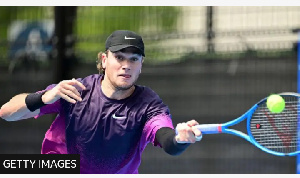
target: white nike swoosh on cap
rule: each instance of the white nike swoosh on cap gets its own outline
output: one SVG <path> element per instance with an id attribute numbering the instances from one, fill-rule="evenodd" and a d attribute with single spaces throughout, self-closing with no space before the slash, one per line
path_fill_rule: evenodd
<path id="1" fill-rule="evenodd" d="M 135 39 L 137 38 L 127 37 L 125 35 L 125 39 Z"/>
<path id="2" fill-rule="evenodd" d="M 114 113 L 112 117 L 115 119 L 126 119 L 126 116 L 116 116 Z"/>

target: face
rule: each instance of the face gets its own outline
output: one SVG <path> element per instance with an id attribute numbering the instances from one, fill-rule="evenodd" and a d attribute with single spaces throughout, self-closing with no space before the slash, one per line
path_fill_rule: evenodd
<path id="1" fill-rule="evenodd" d="M 110 51 L 109 50 L 107 54 L 103 54 L 102 59 L 102 65 L 104 69 L 105 67 L 105 75 L 104 80 L 110 84 L 117 90 L 127 90 L 131 88 L 135 83 L 137 80 L 141 71 L 143 59 L 143 56 L 139 54 L 135 53 L 135 49 L 129 48 L 124 49 L 126 50 L 119 51 L 114 53 Z"/>

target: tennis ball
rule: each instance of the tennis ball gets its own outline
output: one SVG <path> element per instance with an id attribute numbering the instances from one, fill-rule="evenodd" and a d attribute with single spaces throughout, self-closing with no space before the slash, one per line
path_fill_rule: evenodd
<path id="1" fill-rule="evenodd" d="M 270 95 L 267 99 L 267 106 L 270 111 L 270 112 L 275 113 L 279 113 L 283 111 L 285 107 L 285 102 L 283 98 L 279 95 L 275 94 Z"/>

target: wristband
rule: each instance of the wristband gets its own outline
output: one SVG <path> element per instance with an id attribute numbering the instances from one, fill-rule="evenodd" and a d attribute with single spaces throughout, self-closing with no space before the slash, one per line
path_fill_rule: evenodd
<path id="1" fill-rule="evenodd" d="M 25 103 L 28 109 L 32 112 L 40 108 L 45 105 L 42 100 L 42 96 L 46 91 L 39 93 L 32 93 L 26 96 L 25 101 Z"/>
<path id="2" fill-rule="evenodd" d="M 189 147 L 190 143 L 178 143 L 175 138 L 176 133 L 175 132 L 173 129 L 166 127 L 161 127 L 156 133 L 155 137 L 160 144 L 164 150 L 166 152 L 171 155 L 178 155 L 180 154 Z"/>

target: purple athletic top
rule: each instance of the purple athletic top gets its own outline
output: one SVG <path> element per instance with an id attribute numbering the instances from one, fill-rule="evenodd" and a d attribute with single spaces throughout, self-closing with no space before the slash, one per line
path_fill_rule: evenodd
<path id="1" fill-rule="evenodd" d="M 141 162 L 142 153 L 149 141 L 155 146 L 161 146 L 155 140 L 155 135 L 157 130 L 163 127 L 169 127 L 174 129 L 168 107 L 162 101 L 156 93 L 147 87 L 135 85 L 135 90 L 130 97 L 120 100 L 111 99 L 105 96 L 101 89 L 101 80 L 103 75 L 94 74 L 82 79 L 78 79 L 86 88 L 87 90 L 79 91 L 83 100 L 75 104 L 69 103 L 62 98 L 54 103 L 42 107 L 39 114 L 35 118 L 45 114 L 54 113 L 58 114 L 46 134 L 42 146 L 41 154 L 80 154 L 80 172 L 85 174 L 89 173 L 96 174 L 105 173 L 109 174 L 118 173 L 122 174 L 133 173 L 138 173 L 138 168 Z M 55 84 L 47 86 L 46 90 L 53 88 Z"/>

